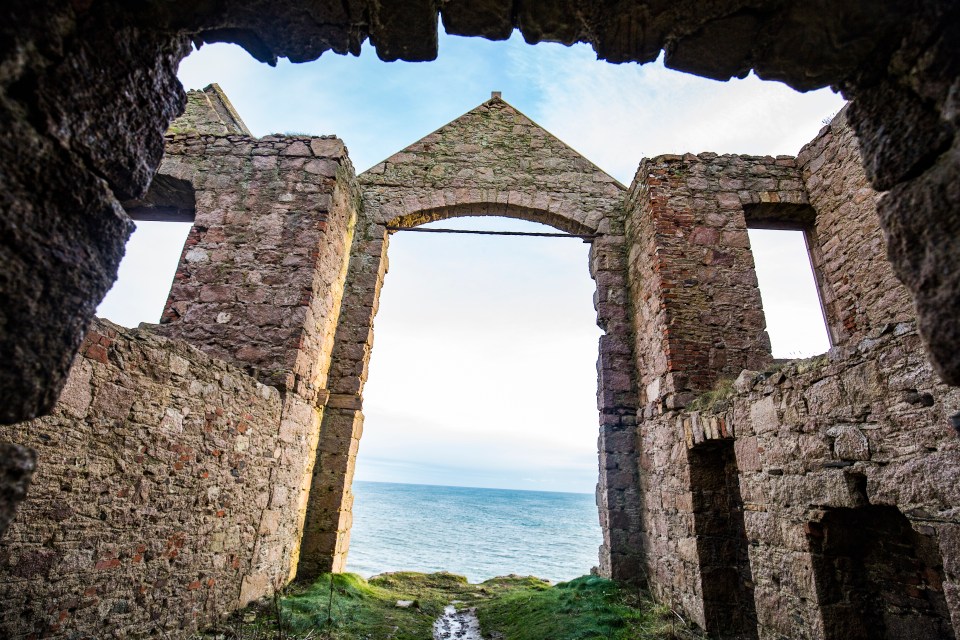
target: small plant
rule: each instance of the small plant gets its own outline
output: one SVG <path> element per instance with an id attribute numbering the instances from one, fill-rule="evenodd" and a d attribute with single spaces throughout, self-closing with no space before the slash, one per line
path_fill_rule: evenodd
<path id="1" fill-rule="evenodd" d="M 734 379 L 730 378 L 722 378 L 716 382 L 713 389 L 702 394 L 693 400 L 687 408 L 691 411 L 714 412 L 725 411 L 728 407 L 729 401 L 736 392 L 734 385 Z"/>

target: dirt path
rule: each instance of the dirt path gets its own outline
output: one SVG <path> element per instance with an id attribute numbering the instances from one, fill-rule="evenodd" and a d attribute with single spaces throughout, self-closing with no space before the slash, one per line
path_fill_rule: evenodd
<path id="1" fill-rule="evenodd" d="M 479 622 L 475 614 L 475 610 L 471 608 L 458 611 L 452 603 L 446 606 L 443 615 L 434 622 L 433 631 L 433 640 L 483 640 L 480 633 Z"/>

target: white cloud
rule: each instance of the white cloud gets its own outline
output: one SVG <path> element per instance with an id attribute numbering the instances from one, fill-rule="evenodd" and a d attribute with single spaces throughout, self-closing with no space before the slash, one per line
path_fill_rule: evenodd
<path id="1" fill-rule="evenodd" d="M 634 64 L 613 65 L 595 60 L 591 51 L 583 45 L 566 50 L 555 46 L 538 55 L 519 49 L 513 52 L 530 81 L 537 84 L 541 95 L 536 114 L 539 123 L 628 185 L 641 158 L 663 154 L 707 151 L 759 155 L 794 154 L 820 130 L 823 119 L 836 113 L 844 105 L 841 97 L 827 90 L 801 94 L 782 84 L 761 81 L 754 76 L 723 83 L 665 69 L 660 61 L 642 66 Z"/>

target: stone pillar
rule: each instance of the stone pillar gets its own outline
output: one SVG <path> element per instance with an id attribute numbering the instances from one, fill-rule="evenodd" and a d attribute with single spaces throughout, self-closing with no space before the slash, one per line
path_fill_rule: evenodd
<path id="1" fill-rule="evenodd" d="M 591 248 L 590 267 L 597 286 L 595 304 L 599 325 L 606 333 L 600 337 L 598 363 L 598 403 L 600 430 L 598 442 L 599 460 L 599 478 L 596 495 L 603 537 L 599 555 L 601 574 L 619 580 L 637 580 L 641 575 L 643 550 L 635 432 L 637 404 L 636 378 L 632 364 L 634 339 L 628 309 L 625 239 L 622 234 L 622 223 L 617 222 L 618 233 L 609 233 L 594 240 Z"/>
<path id="2" fill-rule="evenodd" d="M 351 253 L 346 286 L 347 291 L 336 332 L 329 378 L 330 397 L 323 418 L 317 457 L 313 472 L 297 577 L 301 579 L 311 579 L 324 572 L 340 572 L 344 570 L 349 546 L 353 497 L 351 490 L 357 452 L 363 424 L 362 391 L 367 378 L 370 355 L 373 343 L 373 322 L 386 269 L 388 242 L 384 225 L 370 223 L 358 231 Z"/>
<path id="3" fill-rule="evenodd" d="M 181 338 L 214 355 L 247 368 L 265 383 L 318 401 L 321 406 L 325 399 L 326 377 L 345 276 L 346 262 L 358 208 L 358 193 L 345 147 L 338 139 L 272 136 L 256 139 L 239 135 L 173 135 L 160 172 L 192 183 L 196 192 L 196 220 L 188 237 L 161 321 L 164 334 Z"/>

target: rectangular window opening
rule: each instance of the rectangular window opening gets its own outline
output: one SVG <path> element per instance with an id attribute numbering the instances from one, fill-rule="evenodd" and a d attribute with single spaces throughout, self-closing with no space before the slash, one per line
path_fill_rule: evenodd
<path id="1" fill-rule="evenodd" d="M 773 357 L 780 359 L 805 358 L 825 353 L 831 346 L 824 309 L 812 265 L 806 232 L 795 226 L 791 228 L 749 228 L 748 230 Z"/>
<path id="2" fill-rule="evenodd" d="M 163 174 L 156 174 L 148 191 L 142 198 L 122 202 L 127 213 L 136 223 L 136 229 L 128 241 L 124 257 L 119 267 L 118 278 L 97 309 L 97 315 L 127 327 L 134 327 L 143 322 L 158 323 L 183 253 L 186 240 L 196 216 L 196 194 L 192 182 Z"/>

